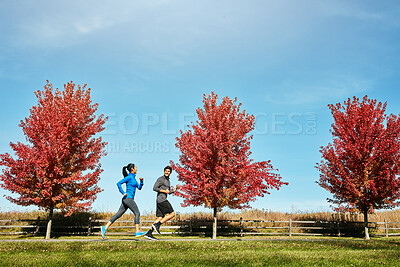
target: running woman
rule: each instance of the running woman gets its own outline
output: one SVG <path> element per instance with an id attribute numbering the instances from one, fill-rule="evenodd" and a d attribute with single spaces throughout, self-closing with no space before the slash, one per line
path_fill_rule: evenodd
<path id="1" fill-rule="evenodd" d="M 119 218 L 126 212 L 128 208 L 134 213 L 135 233 L 135 237 L 141 236 L 145 234 L 145 232 L 141 232 L 139 227 L 140 221 L 140 212 L 134 200 L 135 193 L 137 187 L 140 191 L 143 186 L 143 178 L 139 177 L 140 183 L 137 182 L 136 178 L 137 171 L 137 167 L 132 162 L 126 166 L 124 166 L 122 171 L 124 178 L 117 183 L 118 188 L 123 196 L 121 205 L 118 211 L 109 221 L 106 225 L 101 227 L 101 233 L 103 240 L 105 237 L 106 232 L 107 234 L 107 229 Z M 126 183 L 126 192 L 123 191 L 122 184 Z"/>
<path id="2" fill-rule="evenodd" d="M 174 217 L 175 213 L 170 203 L 167 199 L 167 195 L 175 193 L 176 190 L 179 189 L 179 185 L 177 185 L 175 190 L 171 189 L 170 182 L 170 174 L 172 173 L 172 169 L 169 165 L 164 168 L 164 175 L 158 178 L 154 185 L 153 190 L 157 192 L 156 211 L 156 215 L 157 219 L 155 221 L 152 225 L 151 229 L 143 236 L 146 238 L 152 240 L 158 240 L 153 235 L 153 230 L 160 234 L 160 228 L 161 224 L 166 222 Z"/>

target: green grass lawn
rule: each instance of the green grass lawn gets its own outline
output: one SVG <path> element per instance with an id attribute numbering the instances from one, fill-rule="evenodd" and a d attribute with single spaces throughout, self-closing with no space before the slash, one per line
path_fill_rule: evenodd
<path id="1" fill-rule="evenodd" d="M 253 241 L 212 241 L 205 239 L 201 241 L 151 241 L 147 242 L 127 241 L 112 241 L 114 240 L 85 242 L 79 241 L 59 241 L 45 242 L 39 241 L 19 242 L 0 242 L 0 266 L 7 266 L 375 266 L 379 265 L 392 266 L 400 266 L 400 238 L 381 238 L 368 241 L 359 240 L 329 239 L 322 241 L 317 239 L 306 241 L 292 239 Z"/>

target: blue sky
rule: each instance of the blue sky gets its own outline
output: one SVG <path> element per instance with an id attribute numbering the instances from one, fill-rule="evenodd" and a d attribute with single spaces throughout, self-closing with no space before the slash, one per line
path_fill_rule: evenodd
<path id="1" fill-rule="evenodd" d="M 202 105 L 202 96 L 213 91 L 220 96 L 237 97 L 247 112 L 256 116 L 256 128 L 253 133 L 252 156 L 256 161 L 269 160 L 289 184 L 251 204 L 255 208 L 286 212 L 330 210 L 326 198 L 331 196 L 316 184 L 318 173 L 314 166 L 320 159 L 319 147 L 332 141 L 329 131 L 332 120 L 327 104 L 341 102 L 350 97 L 367 95 L 380 101 L 388 101 L 388 113 L 399 114 L 400 56 L 400 3 L 396 1 L 243 1 L 111 1 L 42 1 L 0 0 L 0 120 L 2 127 L 0 138 L 0 153 L 10 152 L 9 142 L 26 142 L 18 123 L 29 114 L 29 109 L 38 103 L 33 91 L 43 88 L 47 80 L 60 89 L 70 80 L 78 84 L 87 83 L 92 90 L 92 100 L 99 103 L 99 112 L 109 116 L 106 130 L 101 134 L 108 143 L 108 155 L 101 160 L 104 171 L 98 186 L 104 189 L 93 205 L 93 210 L 114 212 L 119 208 L 121 196 L 115 184 L 121 178 L 121 167 L 130 162 L 137 163 L 139 175 L 145 177 L 145 188 L 137 193 L 136 201 L 142 213 L 154 213 L 155 197 L 152 186 L 170 160 L 177 160 L 179 153 L 174 146 L 178 131 L 195 119 L 195 109 Z M 15 206 L 1 196 L 0 211 L 33 210 L 37 208 Z M 169 197 L 177 212 L 209 211 L 203 208 L 180 208 L 181 198 Z M 172 174 L 172 185 L 177 183 L 176 173 Z M 10 195 L 8 191 L 0 189 L 0 195 Z"/>

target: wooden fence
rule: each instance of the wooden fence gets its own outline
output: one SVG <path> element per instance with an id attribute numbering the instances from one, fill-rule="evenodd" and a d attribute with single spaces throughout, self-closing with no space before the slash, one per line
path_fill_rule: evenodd
<path id="1" fill-rule="evenodd" d="M 218 220 L 218 235 L 244 236 L 249 235 L 280 235 L 293 236 L 297 235 L 308 236 L 363 236 L 364 225 L 363 222 L 329 221 L 297 221 L 289 219 L 288 221 L 256 220 Z M 188 220 L 176 220 L 168 222 L 160 227 L 163 234 L 182 235 L 192 236 L 199 235 L 207 236 L 212 234 L 212 220 L 207 220 L 190 219 Z M 47 221 L 39 218 L 36 220 L 0 220 L 0 235 L 29 235 L 40 236 L 45 234 Z M 81 222 L 77 225 L 60 225 L 53 221 L 52 236 L 73 235 L 99 235 L 101 225 L 104 225 L 109 220 L 93 219 L 89 217 L 84 224 Z M 384 222 L 369 222 L 370 236 L 400 236 L 400 222 L 389 222 L 385 220 Z M 108 229 L 108 235 L 133 235 L 135 227 L 132 220 L 118 220 Z M 153 221 L 141 220 L 141 229 L 146 230 L 150 228 Z"/>

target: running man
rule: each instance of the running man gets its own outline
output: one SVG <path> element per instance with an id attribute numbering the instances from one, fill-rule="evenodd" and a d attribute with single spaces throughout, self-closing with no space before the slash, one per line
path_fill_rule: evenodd
<path id="1" fill-rule="evenodd" d="M 167 195 L 175 193 L 175 191 L 179 189 L 180 185 L 177 185 L 175 190 L 171 189 L 170 182 L 170 176 L 172 172 L 172 168 L 169 166 L 164 167 L 164 175 L 158 178 L 154 185 L 153 190 L 157 192 L 156 211 L 156 215 L 157 219 L 155 221 L 152 225 L 151 229 L 143 236 L 146 238 L 152 240 L 158 240 L 153 235 L 153 230 L 160 234 L 160 225 L 172 219 L 176 215 L 170 203 L 167 199 Z"/>

